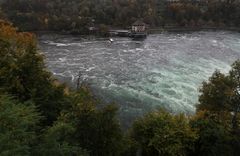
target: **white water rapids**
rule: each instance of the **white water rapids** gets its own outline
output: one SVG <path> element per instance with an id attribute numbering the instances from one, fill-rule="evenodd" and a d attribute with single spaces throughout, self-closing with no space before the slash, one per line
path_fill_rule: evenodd
<path id="1" fill-rule="evenodd" d="M 164 107 L 174 112 L 194 113 L 195 109 L 195 105 L 198 101 L 198 90 L 201 85 L 202 81 L 207 80 L 210 75 L 217 69 L 225 73 L 229 71 L 231 64 L 240 57 L 240 34 L 235 32 L 219 31 L 202 31 L 204 32 L 180 33 L 168 33 L 149 35 L 145 41 L 133 41 L 128 38 L 114 38 L 114 43 L 109 43 L 108 39 L 87 39 L 82 37 L 76 36 L 53 34 L 43 34 L 39 35 L 39 47 L 46 57 L 47 66 L 54 75 L 61 80 L 72 84 L 76 84 L 77 76 L 80 70 L 82 80 L 87 81 L 91 86 L 95 94 L 101 99 L 106 102 L 116 102 L 120 107 L 120 115 L 122 119 L 126 121 L 158 107 Z"/>

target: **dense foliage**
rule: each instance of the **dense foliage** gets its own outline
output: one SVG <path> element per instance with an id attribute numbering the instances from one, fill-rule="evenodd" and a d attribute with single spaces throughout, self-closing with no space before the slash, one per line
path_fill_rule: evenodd
<path id="1" fill-rule="evenodd" d="M 77 91 L 73 91 L 53 78 L 51 74 L 47 70 L 43 62 L 43 56 L 37 51 L 35 38 L 33 34 L 27 33 L 21 33 L 9 23 L 4 21 L 0 21 L 0 155 L 7 156 L 15 155 L 24 156 L 29 155 L 46 156 L 50 155 L 63 156 L 116 156 L 120 155 L 129 156 L 137 155 L 152 156 L 156 155 L 173 156 L 235 156 L 239 155 L 240 143 L 240 119 L 239 115 L 240 109 L 240 62 L 239 60 L 234 63 L 229 74 L 223 74 L 217 71 L 211 76 L 207 82 L 203 82 L 200 92 L 199 102 L 196 114 L 192 116 L 186 116 L 183 114 L 172 114 L 164 110 L 159 110 L 148 114 L 136 120 L 125 135 L 122 131 L 117 116 L 117 107 L 111 104 L 101 108 L 97 107 L 100 102 L 94 97 L 86 86 L 82 85 Z"/>
<path id="2" fill-rule="evenodd" d="M 172 115 L 166 111 L 160 110 L 161 111 L 154 112 L 147 115 L 141 119 L 139 119 L 133 124 L 132 131 L 130 135 L 132 139 L 136 142 L 138 147 L 137 149 L 141 151 L 142 155 L 164 155 L 169 156 L 184 155 L 188 155 L 193 149 L 195 140 L 197 139 L 197 135 L 195 131 L 189 126 L 188 119 L 183 115 Z"/>
<path id="3" fill-rule="evenodd" d="M 0 128 L 0 139 L 1 145 L 0 149 L 1 155 L 80 155 L 112 155 L 119 155 L 122 149 L 122 134 L 118 120 L 116 118 L 116 107 L 111 105 L 97 110 L 97 105 L 98 101 L 91 95 L 88 89 L 84 87 L 77 92 L 73 92 L 68 88 L 57 81 L 52 76 L 46 69 L 43 62 L 43 56 L 39 54 L 36 48 L 36 41 L 34 35 L 27 33 L 20 33 L 13 27 L 8 22 L 0 21 L 0 97 Z"/>
<path id="4" fill-rule="evenodd" d="M 55 30 L 68 31 L 80 33 L 88 33 L 88 27 L 94 26 L 101 27 L 104 25 L 115 27 L 124 27 L 126 28 L 138 19 L 141 18 L 152 27 L 173 26 L 189 26 L 193 27 L 202 26 L 213 26 L 217 27 L 230 26 L 239 26 L 240 22 L 240 2 L 236 0 L 202 0 L 198 1 L 186 0 L 178 0 L 174 1 L 162 0 L 30 0 L 2 0 L 2 9 L 8 19 L 23 30 Z"/>
<path id="5" fill-rule="evenodd" d="M 64 93 L 63 86 L 56 83 L 54 79 L 52 78 L 50 73 L 46 70 L 43 61 L 43 56 L 40 55 L 36 49 L 36 43 L 34 35 L 27 33 L 17 33 L 15 28 L 13 28 L 8 22 L 0 21 L 0 45 L 1 49 L 0 54 L 0 63 L 2 66 L 0 70 L 0 91 L 8 93 L 16 97 L 21 101 L 25 101 L 30 100 L 34 101 L 41 111 L 46 119 L 45 121 L 49 123 L 53 122 L 57 117 L 61 110 L 64 104 L 67 105 Z"/>
<path id="6" fill-rule="evenodd" d="M 41 118 L 39 113 L 37 111 L 36 107 L 31 103 L 21 103 L 5 95 L 0 95 L 0 122 L 1 120 L 0 129 L 0 155 L 6 156 L 9 155 L 22 155 L 20 156 L 29 155 L 31 152 L 31 148 L 37 138 L 36 137 L 37 124 L 38 124 Z"/>

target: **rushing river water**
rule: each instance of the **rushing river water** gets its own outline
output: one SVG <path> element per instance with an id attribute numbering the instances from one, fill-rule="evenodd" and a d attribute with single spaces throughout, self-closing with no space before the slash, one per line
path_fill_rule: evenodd
<path id="1" fill-rule="evenodd" d="M 109 43 L 107 39 L 88 39 L 77 36 L 61 35 L 55 34 L 39 36 L 39 46 L 46 56 L 46 62 L 48 67 L 58 79 L 72 84 L 76 84 L 77 74 L 81 72 L 81 80 L 89 83 L 98 97 L 106 102 L 115 102 L 119 104 L 120 108 L 120 115 L 123 120 L 131 119 L 157 107 L 164 107 L 174 112 L 178 112 L 193 113 L 198 99 L 198 90 L 201 85 L 202 81 L 207 80 L 210 75 L 217 69 L 225 73 L 229 71 L 231 63 L 240 57 L 240 34 L 235 32 L 224 32 L 226 31 L 212 32 L 205 32 L 182 33 L 168 33 L 149 35 L 145 41 L 133 41 L 128 38 L 114 38 L 114 43 Z"/>

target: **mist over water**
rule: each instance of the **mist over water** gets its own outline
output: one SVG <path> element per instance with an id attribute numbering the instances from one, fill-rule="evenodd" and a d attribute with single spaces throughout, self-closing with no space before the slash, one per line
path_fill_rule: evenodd
<path id="1" fill-rule="evenodd" d="M 201 85 L 202 81 L 207 80 L 210 75 L 217 69 L 225 73 L 229 71 L 231 64 L 240 57 L 240 34 L 235 32 L 220 31 L 216 32 L 202 31 L 204 32 L 182 33 L 166 33 L 150 35 L 143 41 L 133 41 L 128 38 L 114 38 L 114 43 L 109 43 L 107 39 L 87 39 L 82 37 L 76 36 L 52 34 L 46 35 L 39 35 L 39 47 L 46 57 L 46 62 L 48 67 L 58 79 L 71 84 L 76 84 L 77 76 L 80 70 L 81 76 L 81 80 L 89 83 L 93 89 L 94 93 L 101 99 L 106 102 L 114 102 L 120 105 L 120 115 L 123 120 L 128 121 L 133 118 L 158 107 L 164 107 L 173 112 L 178 112 L 193 113 L 195 110 L 195 105 L 198 100 L 198 90 Z"/>

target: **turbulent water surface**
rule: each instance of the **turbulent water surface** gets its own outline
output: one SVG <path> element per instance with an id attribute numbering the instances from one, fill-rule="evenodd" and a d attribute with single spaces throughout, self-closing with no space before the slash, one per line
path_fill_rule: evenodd
<path id="1" fill-rule="evenodd" d="M 190 113 L 194 112 L 198 97 L 198 90 L 202 81 L 207 80 L 210 75 L 217 69 L 223 72 L 228 72 L 231 63 L 240 57 L 240 34 L 235 32 L 204 32 L 182 33 L 168 33 L 149 35 L 145 41 L 133 41 L 128 38 L 114 38 L 114 43 L 109 43 L 107 39 L 92 39 L 76 36 L 52 34 L 43 34 L 39 36 L 39 46 L 46 56 L 46 62 L 48 67 L 53 73 L 59 79 L 72 84 L 76 84 L 77 74 L 81 72 L 81 80 L 89 83 L 98 97 L 106 102 L 115 102 L 119 104 L 120 108 L 120 115 L 123 118 L 131 118 L 142 114 L 157 107 L 164 107 L 174 112 L 181 112 Z"/>

